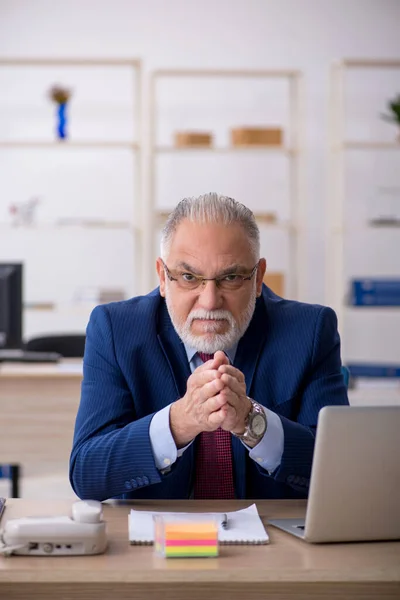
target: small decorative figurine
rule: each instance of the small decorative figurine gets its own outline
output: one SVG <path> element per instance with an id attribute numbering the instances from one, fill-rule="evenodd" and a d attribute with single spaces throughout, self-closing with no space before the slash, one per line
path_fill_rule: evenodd
<path id="1" fill-rule="evenodd" d="M 51 89 L 49 94 L 51 99 L 56 103 L 57 107 L 57 135 L 60 140 L 65 140 L 67 137 L 67 108 L 68 102 L 71 96 L 71 92 L 70 90 L 59 85 L 54 85 Z"/>
<path id="2" fill-rule="evenodd" d="M 26 201 L 10 205 L 9 210 L 13 218 L 13 226 L 27 226 L 35 224 L 36 210 L 38 205 L 41 199 L 34 197 Z"/>

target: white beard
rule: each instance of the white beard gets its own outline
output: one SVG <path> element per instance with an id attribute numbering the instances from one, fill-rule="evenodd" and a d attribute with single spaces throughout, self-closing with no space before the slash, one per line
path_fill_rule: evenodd
<path id="1" fill-rule="evenodd" d="M 166 284 L 165 298 L 170 318 L 177 333 L 181 340 L 187 345 L 202 353 L 213 354 L 219 350 L 227 350 L 236 344 L 244 334 L 248 327 L 254 313 L 256 300 L 256 282 L 254 281 L 250 299 L 247 307 L 243 312 L 239 323 L 235 320 L 231 312 L 226 310 L 220 310 L 208 311 L 201 309 L 195 309 L 189 313 L 185 322 L 179 322 L 175 314 L 174 308 L 170 300 L 169 287 L 170 283 Z M 191 325 L 194 319 L 221 320 L 227 321 L 229 325 L 228 331 L 222 334 L 214 333 L 216 328 L 212 324 L 208 324 L 205 334 L 199 335 L 191 333 Z"/>

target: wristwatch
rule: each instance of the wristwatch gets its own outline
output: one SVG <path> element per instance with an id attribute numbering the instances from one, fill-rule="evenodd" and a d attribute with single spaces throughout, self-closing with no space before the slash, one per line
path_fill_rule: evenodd
<path id="1" fill-rule="evenodd" d="M 248 398 L 251 402 L 251 408 L 245 422 L 245 431 L 241 434 L 234 434 L 248 446 L 253 447 L 261 440 L 265 433 L 267 428 L 267 418 L 263 407 L 258 403 L 252 399 Z"/>

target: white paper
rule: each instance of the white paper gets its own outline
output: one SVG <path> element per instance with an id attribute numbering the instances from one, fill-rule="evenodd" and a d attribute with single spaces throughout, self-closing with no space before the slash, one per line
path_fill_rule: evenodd
<path id="1" fill-rule="evenodd" d="M 241 510 L 227 513 L 228 522 L 228 526 L 225 530 L 221 525 L 218 532 L 218 541 L 222 544 L 265 544 L 269 543 L 269 537 L 259 516 L 257 508 L 255 504 Z M 152 544 L 154 541 L 154 527 L 153 516 L 158 515 L 181 516 L 185 515 L 194 516 L 211 514 L 222 519 L 224 513 L 194 513 L 145 511 L 135 510 L 131 509 L 128 519 L 129 533 L 129 541 L 134 544 Z"/>

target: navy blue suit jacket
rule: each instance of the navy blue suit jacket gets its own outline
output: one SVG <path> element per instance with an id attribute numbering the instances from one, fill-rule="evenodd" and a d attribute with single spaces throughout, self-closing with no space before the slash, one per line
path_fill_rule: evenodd
<path id="1" fill-rule="evenodd" d="M 113 497 L 133 498 L 186 499 L 191 494 L 195 464 L 196 444 L 192 444 L 166 474 L 161 474 L 155 466 L 149 435 L 149 427 L 153 414 L 185 394 L 187 380 L 191 373 L 184 346 L 173 327 L 164 300 L 157 289 L 147 295 L 122 302 L 99 306 L 92 313 L 87 331 L 81 401 L 77 416 L 70 465 L 70 481 L 79 497 L 102 500 Z M 329 308 L 285 300 L 277 296 L 264 285 L 262 295 L 257 301 L 253 318 L 237 349 L 235 366 L 244 373 L 249 396 L 277 413 L 282 421 L 284 432 L 284 450 L 280 466 L 270 475 L 249 458 L 248 451 L 239 440 L 232 436 L 232 445 L 236 494 L 238 498 L 299 498 L 307 496 L 311 469 L 318 412 L 325 405 L 341 405 L 349 403 L 341 371 L 340 344 L 335 313 Z"/>

